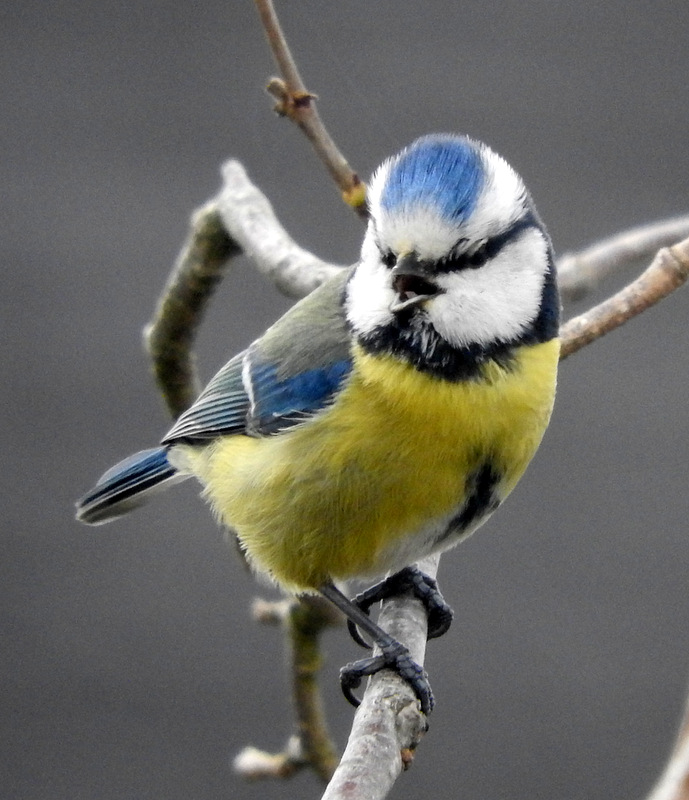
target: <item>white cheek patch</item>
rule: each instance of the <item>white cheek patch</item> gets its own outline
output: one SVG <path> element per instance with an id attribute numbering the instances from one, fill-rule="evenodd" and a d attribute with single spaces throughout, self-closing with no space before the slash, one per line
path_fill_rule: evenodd
<path id="1" fill-rule="evenodd" d="M 369 332 L 380 326 L 388 325 L 394 319 L 390 307 L 397 297 L 391 286 L 390 270 L 381 263 L 378 248 L 370 231 L 366 235 L 362 248 L 361 260 L 348 283 L 346 307 L 347 319 L 357 333 L 361 334 Z"/>
<path id="2" fill-rule="evenodd" d="M 482 267 L 443 274 L 439 273 L 436 279 L 443 292 L 424 303 L 423 307 L 432 326 L 442 338 L 455 347 L 465 347 L 473 344 L 488 345 L 498 341 L 511 341 L 523 334 L 538 315 L 547 266 L 548 252 L 546 240 L 538 229 L 532 228 L 523 232 L 516 241 L 505 245 L 500 252 Z M 391 285 L 390 270 L 381 263 L 378 248 L 370 232 L 364 240 L 361 260 L 348 285 L 347 318 L 356 333 L 365 334 L 394 322 L 394 316 L 389 308 L 398 298 Z"/>
<path id="3" fill-rule="evenodd" d="M 464 347 L 472 344 L 489 345 L 497 340 L 510 341 L 522 335 L 538 314 L 547 263 L 547 243 L 538 229 L 528 229 L 515 242 L 505 245 L 499 253 L 482 267 L 439 276 L 438 282 L 445 291 L 427 303 L 426 308 L 432 325 L 443 338 L 455 347 Z"/>

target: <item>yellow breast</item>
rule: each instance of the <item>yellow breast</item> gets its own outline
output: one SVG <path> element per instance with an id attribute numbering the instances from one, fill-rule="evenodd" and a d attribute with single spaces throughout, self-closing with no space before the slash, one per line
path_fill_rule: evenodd
<path id="1" fill-rule="evenodd" d="M 403 543 L 405 552 L 415 553 L 415 536 L 421 551 L 430 545 L 420 534 L 433 522 L 445 520 L 462 508 L 472 475 L 487 462 L 497 477 L 494 490 L 501 501 L 516 484 L 537 448 L 549 420 L 554 396 L 559 343 L 555 341 L 520 348 L 509 371 L 491 363 L 480 380 L 451 383 L 420 372 L 392 356 L 371 356 L 356 348 L 351 377 L 333 406 L 306 423 L 271 437 L 225 436 L 203 448 L 183 446 L 186 463 L 205 485 L 205 492 L 220 519 L 237 533 L 251 561 L 289 590 L 315 590 L 327 580 L 381 573 L 396 565 L 389 563 L 398 543 Z"/>

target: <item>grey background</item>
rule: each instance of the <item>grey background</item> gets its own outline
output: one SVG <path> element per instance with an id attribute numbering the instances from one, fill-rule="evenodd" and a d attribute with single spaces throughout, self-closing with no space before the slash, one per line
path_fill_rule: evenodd
<path id="1" fill-rule="evenodd" d="M 60 799 L 317 797 L 320 789 L 311 775 L 299 775 L 291 785 L 243 785 L 231 772 L 228 761 L 245 743 L 279 749 L 291 729 L 279 635 L 249 622 L 249 600 L 261 591 L 227 545 L 190 484 L 173 491 L 162 501 L 105 529 L 87 529 L 72 522 L 72 502 L 112 462 L 157 440 L 169 423 L 150 380 L 139 337 L 184 235 L 190 211 L 216 192 L 221 160 L 239 156 L 299 242 L 335 262 L 355 260 L 363 229 L 344 207 L 298 132 L 274 116 L 261 88 L 273 67 L 251 2 L 36 2 L 4 4 L 0 22 L 2 174 L 2 485 L 0 778 L 3 798 Z M 440 579 L 458 615 L 450 635 L 430 646 L 428 665 L 439 704 L 413 769 L 398 782 L 393 797 L 621 798 L 643 796 L 663 763 L 680 717 L 689 671 L 687 432 L 688 297 L 683 292 L 565 364 L 554 419 L 539 455 L 511 501 L 479 535 L 444 559 Z M 349 159 L 366 177 L 381 159 L 424 132 L 461 130 L 488 141 L 524 174 L 560 253 L 626 227 L 687 211 L 689 97 L 686 1 L 374 2 L 311 2 L 281 3 L 282 18 L 309 86 L 321 96 L 321 113 Z M 220 290 L 199 341 L 200 366 L 206 377 L 289 305 L 241 263 Z M 336 686 L 337 668 L 357 651 L 342 631 L 328 634 L 324 683 L 335 736 L 343 744 L 352 714 Z"/>

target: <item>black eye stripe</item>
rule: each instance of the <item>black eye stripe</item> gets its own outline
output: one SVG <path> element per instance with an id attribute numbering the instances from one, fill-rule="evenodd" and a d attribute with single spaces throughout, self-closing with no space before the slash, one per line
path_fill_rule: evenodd
<path id="1" fill-rule="evenodd" d="M 476 269 L 481 267 L 490 259 L 497 255 L 504 246 L 521 235 L 524 231 L 530 228 L 539 228 L 538 224 L 532 213 L 528 212 L 503 232 L 487 240 L 474 253 L 464 253 L 454 257 L 436 262 L 435 267 L 436 271 L 442 273 L 466 269 Z"/>
<path id="2" fill-rule="evenodd" d="M 381 259 L 382 263 L 388 268 L 393 268 L 397 262 L 397 258 L 395 254 L 391 251 L 387 251 L 382 254 Z"/>
<path id="3" fill-rule="evenodd" d="M 483 242 L 480 247 L 470 253 L 464 253 L 432 263 L 426 262 L 430 272 L 445 273 L 467 269 L 477 269 L 485 265 L 487 261 L 495 256 L 511 241 L 517 238 L 526 230 L 530 228 L 540 230 L 541 226 L 530 209 L 524 216 L 517 220 L 503 232 Z M 386 268 L 391 269 L 397 264 L 397 255 L 389 250 L 381 253 L 381 261 Z M 461 238 L 457 244 L 466 242 L 467 238 Z"/>

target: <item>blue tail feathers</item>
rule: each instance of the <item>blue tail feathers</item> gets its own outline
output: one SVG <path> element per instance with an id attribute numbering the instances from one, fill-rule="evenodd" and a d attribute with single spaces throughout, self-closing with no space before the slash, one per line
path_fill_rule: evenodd
<path id="1" fill-rule="evenodd" d="M 182 475 L 167 461 L 167 447 L 159 447 L 139 452 L 118 463 L 104 474 L 95 485 L 77 504 L 77 519 L 88 524 L 100 524 L 116 518 L 144 503 L 153 492 L 162 488 L 169 483 L 184 479 L 187 475 Z"/>

